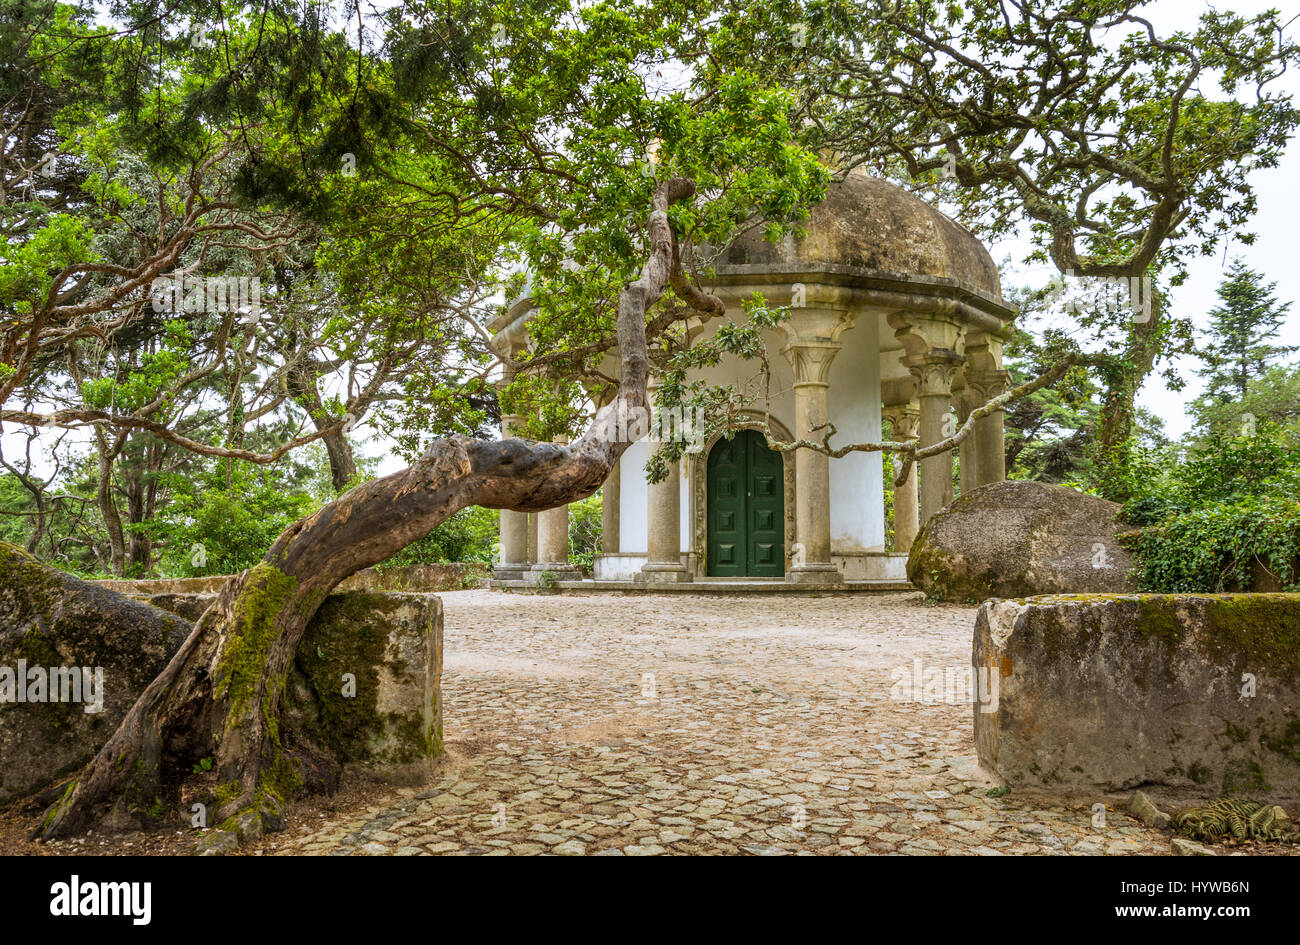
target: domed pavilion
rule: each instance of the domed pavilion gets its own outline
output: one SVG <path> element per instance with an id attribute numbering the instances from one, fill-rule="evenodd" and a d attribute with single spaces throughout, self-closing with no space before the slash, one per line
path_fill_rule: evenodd
<path id="1" fill-rule="evenodd" d="M 595 561 L 593 578 L 610 586 L 731 580 L 860 586 L 905 581 L 906 555 L 922 522 L 953 500 L 953 456 L 948 453 L 925 459 L 893 493 L 893 534 L 886 543 L 885 486 L 881 453 L 854 452 L 837 460 L 807 449 L 782 452 L 769 449 L 761 433 L 767 409 L 773 438 L 821 440 L 828 422 L 837 428 L 831 446 L 893 438 L 931 444 L 945 438 L 976 408 L 1007 388 L 1001 353 L 1015 314 L 1002 299 L 998 271 L 985 247 L 970 232 L 916 196 L 887 181 L 856 172 L 833 186 L 805 225 L 806 238 L 769 244 L 758 231 L 738 239 L 719 257 L 711 290 L 723 299 L 733 322 L 745 318 L 741 304 L 760 292 L 771 305 L 790 305 L 790 320 L 765 335 L 771 376 L 764 400 L 742 415 L 735 436 L 696 444 L 662 484 L 648 484 L 644 467 L 654 447 L 646 438 L 630 445 L 604 489 L 602 552 Z M 561 580 L 579 577 L 567 560 L 567 508 L 532 515 L 503 511 L 499 581 L 531 581 L 547 570 Z M 960 491 L 1004 479 L 1003 415 L 996 411 L 981 420 L 960 448 Z M 500 344 L 516 351 L 527 342 L 526 299 L 491 326 Z M 735 357 L 696 375 L 710 384 L 752 385 L 756 363 Z M 696 337 L 708 337 L 723 321 L 690 326 Z M 506 430 L 520 418 L 505 417 Z"/>

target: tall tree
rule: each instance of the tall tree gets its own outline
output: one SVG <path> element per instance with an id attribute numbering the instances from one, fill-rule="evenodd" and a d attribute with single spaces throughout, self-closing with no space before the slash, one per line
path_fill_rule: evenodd
<path id="1" fill-rule="evenodd" d="M 1276 282 L 1264 283 L 1262 274 L 1248 267 L 1243 259 L 1236 257 L 1231 263 L 1226 277 L 1216 290 L 1221 303 L 1209 311 L 1210 323 L 1206 332 L 1206 343 L 1197 353 L 1205 365 L 1198 373 L 1206 382 L 1205 397 L 1220 403 L 1243 399 L 1248 393 L 1251 381 L 1263 375 L 1269 366 L 1296 351 L 1298 347 L 1278 344 L 1276 339 L 1292 303 L 1279 301 L 1275 294 Z"/>

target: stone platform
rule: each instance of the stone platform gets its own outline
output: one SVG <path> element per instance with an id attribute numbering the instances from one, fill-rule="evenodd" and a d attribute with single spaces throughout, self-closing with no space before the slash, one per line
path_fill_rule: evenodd
<path id="1" fill-rule="evenodd" d="M 709 578 L 680 583 L 647 583 L 631 581 L 558 581 L 549 588 L 545 588 L 534 582 L 493 580 L 489 586 L 495 590 L 536 592 L 540 590 L 570 594 L 632 593 L 645 594 L 687 594 L 721 596 L 759 594 L 810 595 L 857 593 L 896 593 L 916 590 L 909 582 L 885 580 L 867 581 L 850 581 L 834 584 L 803 584 L 786 581 L 782 578 Z"/>

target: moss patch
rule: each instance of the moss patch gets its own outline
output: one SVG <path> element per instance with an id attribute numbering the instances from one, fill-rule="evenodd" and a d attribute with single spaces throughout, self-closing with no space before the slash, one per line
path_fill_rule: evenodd
<path id="1" fill-rule="evenodd" d="M 286 575 L 273 565 L 263 562 L 251 570 L 234 606 L 234 623 L 236 631 L 225 645 L 218 671 L 216 691 L 219 696 L 229 700 L 231 718 L 240 715 L 256 695 L 269 651 L 277 636 L 279 616 L 287 605 L 298 583 L 296 578 Z"/>
<path id="2" fill-rule="evenodd" d="M 1280 675 L 1300 677 L 1300 594 L 1239 594 L 1219 595 L 1208 598 L 1208 624 L 1211 646 L 1217 651 L 1214 655 L 1232 656 L 1241 653 L 1252 666 L 1266 666 Z"/>
<path id="3" fill-rule="evenodd" d="M 394 711 L 380 710 L 377 699 L 382 684 L 392 685 L 392 680 L 380 678 L 389 674 L 401 679 L 414 671 L 398 654 L 389 652 L 390 636 L 398 621 L 410 619 L 400 613 L 411 604 L 386 593 L 349 592 L 330 596 L 322 605 L 295 657 L 295 684 L 291 690 L 297 723 L 312 741 L 332 747 L 342 760 L 384 765 L 402 765 L 440 755 L 443 745 L 436 704 L 431 720 L 412 706 Z M 349 673 L 355 680 L 355 694 L 344 695 L 344 677 Z"/>

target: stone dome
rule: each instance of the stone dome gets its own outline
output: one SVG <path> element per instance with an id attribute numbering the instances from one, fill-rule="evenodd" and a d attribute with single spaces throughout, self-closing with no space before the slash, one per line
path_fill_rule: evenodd
<path id="1" fill-rule="evenodd" d="M 964 227 L 913 194 L 888 181 L 856 171 L 842 181 L 831 183 L 825 200 L 813 209 L 803 228 L 807 235 L 802 241 L 789 238 L 777 244 L 764 241 L 761 229 L 751 231 L 734 242 L 717 262 L 719 274 L 738 271 L 734 267 L 768 267 L 773 271 L 824 270 L 910 277 L 918 276 L 955 283 L 996 300 L 1001 300 L 998 270 L 984 245 Z"/>

